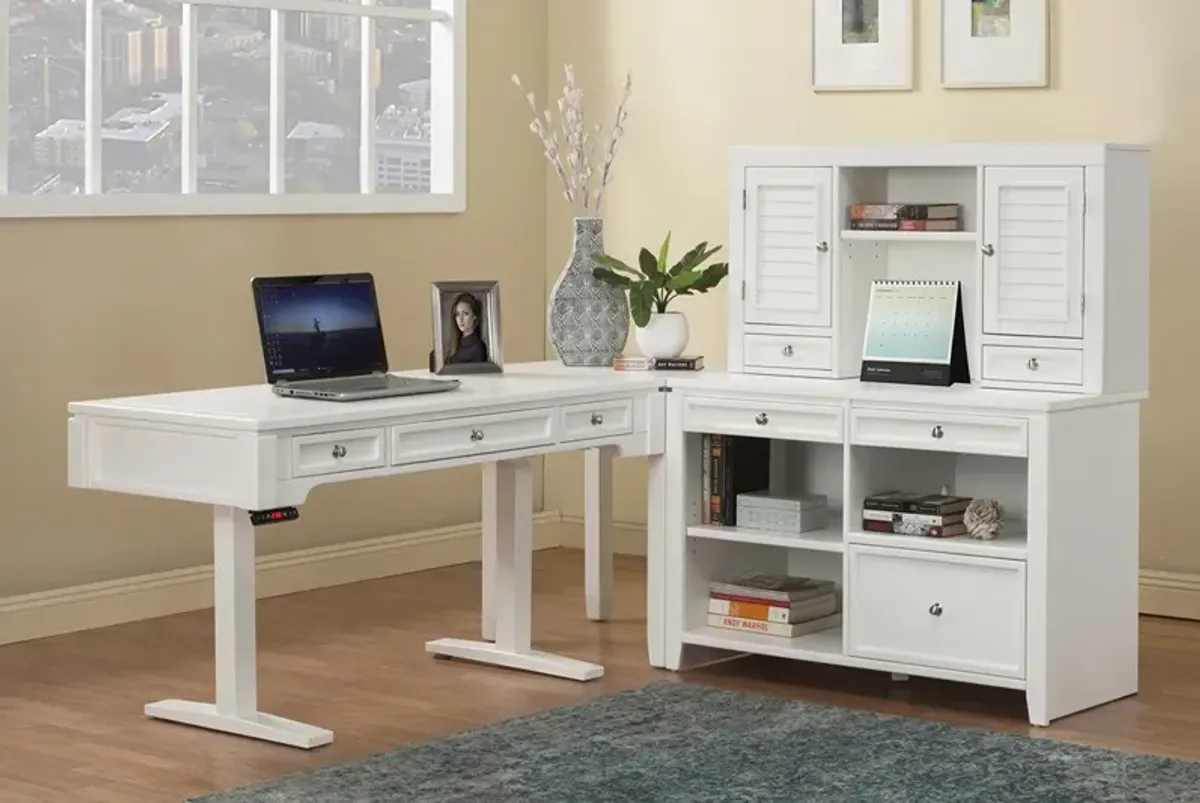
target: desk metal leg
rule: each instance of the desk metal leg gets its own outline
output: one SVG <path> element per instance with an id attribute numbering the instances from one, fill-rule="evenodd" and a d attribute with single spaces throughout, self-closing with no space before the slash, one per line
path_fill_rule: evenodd
<path id="1" fill-rule="evenodd" d="M 427 651 L 440 656 L 457 658 L 583 681 L 603 676 L 603 666 L 534 650 L 531 646 L 532 609 L 533 513 L 532 469 L 528 460 L 499 461 L 485 469 L 485 476 L 494 487 L 496 518 L 495 527 L 484 532 L 494 532 L 495 541 L 492 608 L 495 612 L 495 643 L 449 638 L 427 642 Z"/>
<path id="2" fill-rule="evenodd" d="M 612 507 L 612 450 L 608 448 L 593 448 L 585 451 L 585 577 L 587 618 L 594 621 L 605 621 L 611 617 L 611 597 L 613 578 Z"/>
<path id="3" fill-rule="evenodd" d="M 246 510 L 223 506 L 214 507 L 215 704 L 171 699 L 146 704 L 145 715 L 155 718 L 307 749 L 327 744 L 333 740 L 333 733 L 325 729 L 259 712 L 257 708 L 255 534 Z"/>

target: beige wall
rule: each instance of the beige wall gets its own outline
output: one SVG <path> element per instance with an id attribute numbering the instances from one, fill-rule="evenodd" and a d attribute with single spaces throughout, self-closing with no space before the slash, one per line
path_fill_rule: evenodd
<path id="1" fill-rule="evenodd" d="M 1186 519 L 1200 473 L 1200 419 L 1194 412 L 1196 344 L 1200 323 L 1192 302 L 1200 287 L 1191 210 L 1200 176 L 1200 113 L 1195 84 L 1200 65 L 1194 32 L 1200 27 L 1200 5 L 1174 0 L 1052 0 L 1052 89 L 944 92 L 938 85 L 938 0 L 917 0 L 917 87 L 914 92 L 814 95 L 809 88 L 809 3 L 790 0 L 591 0 L 550 3 L 549 28 L 551 84 L 564 61 L 575 62 L 585 87 L 593 90 L 590 109 L 611 108 L 625 70 L 633 70 L 634 92 L 626 138 L 605 212 L 607 250 L 632 255 L 642 244 L 657 244 L 669 228 L 680 247 L 701 240 L 728 243 L 726 153 L 730 145 L 820 144 L 881 141 L 1024 140 L 1100 140 L 1146 142 L 1153 146 L 1152 398 L 1143 416 L 1142 563 L 1147 568 L 1200 573 L 1200 543 L 1190 537 L 1192 528 L 1170 525 Z M 693 333 L 691 351 L 703 353 L 711 366 L 724 365 L 725 294 L 724 290 L 685 302 Z M 580 457 L 547 459 L 546 504 L 571 515 L 582 513 Z M 645 461 L 629 460 L 617 465 L 616 516 L 627 521 L 645 521 Z M 547 279 L 553 282 L 569 249 L 569 217 L 553 193 L 548 206 Z"/>
<path id="2" fill-rule="evenodd" d="M 516 362 L 543 357 L 545 201 L 540 152 L 531 144 L 522 105 L 508 77 L 515 71 L 535 87 L 545 84 L 547 0 L 474 1 L 470 4 L 468 210 L 464 215 L 4 221 L 0 225 L 5 270 L 0 321 L 0 361 L 5 377 L 0 403 L 0 503 L 4 556 L 0 564 L 0 597 L 211 562 L 210 514 L 201 506 L 69 489 L 66 485 L 66 403 L 81 399 L 259 382 L 263 376 L 248 282 L 254 274 L 362 270 L 376 273 L 391 360 L 398 367 L 423 367 L 429 348 L 428 282 L 433 279 L 494 278 L 501 281 L 506 359 Z M 478 468 L 320 487 L 312 493 L 297 526 L 261 532 L 260 554 L 479 520 Z M 474 491 L 466 496 L 448 491 L 466 486 Z"/>

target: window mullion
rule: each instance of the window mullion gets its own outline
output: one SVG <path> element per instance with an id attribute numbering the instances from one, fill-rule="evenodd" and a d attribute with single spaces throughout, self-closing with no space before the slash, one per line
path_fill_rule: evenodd
<path id="1" fill-rule="evenodd" d="M 465 98 L 459 90 L 466 82 L 458 80 L 466 73 L 466 54 L 465 0 L 431 0 L 431 10 L 447 15 L 448 19 L 431 23 L 430 44 L 430 122 L 431 128 L 430 191 L 434 193 L 453 193 L 457 190 L 465 191 L 464 177 L 457 174 L 458 168 L 465 163 L 465 132 L 462 128 L 465 118 Z"/>
<path id="2" fill-rule="evenodd" d="M 85 38 L 84 49 L 85 71 L 84 106 L 84 178 L 85 194 L 102 194 L 102 63 L 102 22 L 100 0 L 85 0 Z"/>
<path id="3" fill-rule="evenodd" d="M 270 88 L 269 113 L 270 117 L 269 134 L 269 191 L 273 194 L 285 193 L 286 150 L 286 92 L 285 59 L 286 43 L 285 12 L 274 8 L 270 13 L 270 48 L 269 52 Z"/>
<path id="4" fill-rule="evenodd" d="M 190 194 L 197 192 L 197 179 L 199 160 L 199 120 L 200 116 L 198 66 L 198 7 L 190 2 L 182 5 L 182 24 L 180 39 L 182 105 L 181 132 L 181 193 Z"/>
<path id="5" fill-rule="evenodd" d="M 371 17 L 365 16 L 361 19 L 362 35 L 360 122 L 359 146 L 360 150 L 360 191 L 365 194 L 376 193 L 376 111 L 375 70 L 376 30 L 375 20 Z M 363 5 L 371 6 L 375 4 L 375 0 L 362 0 Z"/>

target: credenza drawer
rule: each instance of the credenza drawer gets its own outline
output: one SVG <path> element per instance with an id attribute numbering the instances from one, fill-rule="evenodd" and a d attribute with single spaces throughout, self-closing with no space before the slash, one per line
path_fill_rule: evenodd
<path id="1" fill-rule="evenodd" d="M 1083 351 L 1075 349 L 1070 349 L 985 345 L 982 354 L 982 375 L 983 379 L 1040 384 L 1067 385 L 1082 385 L 1084 372 Z"/>
<path id="2" fill-rule="evenodd" d="M 576 441 L 631 433 L 633 429 L 633 402 L 629 399 L 617 399 L 587 404 L 564 405 L 560 411 L 560 425 L 561 441 Z"/>
<path id="3" fill-rule="evenodd" d="M 828 371 L 832 369 L 832 339 L 827 337 L 773 334 L 746 334 L 744 338 L 744 361 L 747 366 L 762 368 L 774 368 Z"/>
<path id="4" fill-rule="evenodd" d="M 684 402 L 684 429 L 693 432 L 733 434 L 789 440 L 839 443 L 843 441 L 844 412 L 842 406 L 799 402 L 762 402 L 746 399 L 689 396 Z"/>
<path id="5" fill-rule="evenodd" d="M 1026 633 L 1026 587 L 1024 562 L 905 550 L 852 546 L 848 547 L 849 567 L 849 596 L 846 615 L 849 653 L 859 657 L 1007 677 L 1025 677 Z"/>
<path id="6" fill-rule="evenodd" d="M 555 439 L 556 408 L 543 408 L 531 410 L 475 416 L 467 416 L 435 421 L 393 426 L 391 430 L 393 465 L 447 459 L 469 455 L 536 447 L 553 443 Z"/>
<path id="7" fill-rule="evenodd" d="M 1006 456 L 1026 456 L 1028 449 L 1028 428 L 1026 419 L 991 416 L 980 416 L 892 410 L 851 408 L 850 413 L 850 438 L 852 444 Z"/>
<path id="8" fill-rule="evenodd" d="M 374 428 L 297 436 L 291 437 L 291 453 L 292 475 L 298 477 L 324 475 L 343 472 L 384 467 L 386 463 L 385 452 L 385 431 L 381 428 Z"/>

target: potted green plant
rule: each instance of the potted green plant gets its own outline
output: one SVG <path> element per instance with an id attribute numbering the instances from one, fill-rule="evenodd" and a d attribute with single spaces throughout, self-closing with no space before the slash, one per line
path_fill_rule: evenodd
<path id="1" fill-rule="evenodd" d="M 659 248 L 657 257 L 646 247 L 640 249 L 637 270 L 611 254 L 602 253 L 594 258 L 598 266 L 592 271 L 596 279 L 627 291 L 633 321 L 636 327 L 635 338 L 644 356 L 655 358 L 679 357 L 686 347 L 690 336 L 687 319 L 682 312 L 668 309 L 672 301 L 680 297 L 706 293 L 719 285 L 728 273 L 728 263 L 720 262 L 704 265 L 721 247 L 702 242 L 695 246 L 674 264 L 668 267 L 671 235 L 669 231 Z"/>

